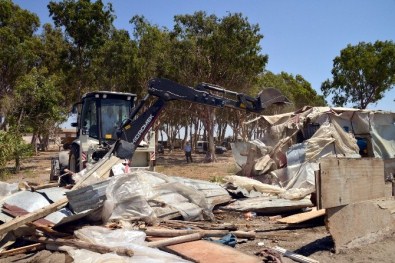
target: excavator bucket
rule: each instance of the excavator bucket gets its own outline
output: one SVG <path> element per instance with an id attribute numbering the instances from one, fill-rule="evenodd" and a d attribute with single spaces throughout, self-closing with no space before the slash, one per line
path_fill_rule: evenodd
<path id="1" fill-rule="evenodd" d="M 280 91 L 274 88 L 265 88 L 267 89 L 263 89 L 258 95 L 259 101 L 260 99 L 261 108 L 264 109 L 268 107 L 273 104 L 287 104 L 291 103 Z"/>

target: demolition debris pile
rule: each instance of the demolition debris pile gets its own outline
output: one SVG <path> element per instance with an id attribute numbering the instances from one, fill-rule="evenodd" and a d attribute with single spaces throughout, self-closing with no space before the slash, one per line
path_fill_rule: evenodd
<path id="1" fill-rule="evenodd" d="M 328 229 L 334 241 L 336 251 L 374 241 L 395 232 L 395 203 L 392 196 L 395 167 L 395 114 L 372 111 L 361 111 L 350 109 L 306 108 L 297 112 L 274 116 L 263 116 L 251 121 L 250 125 L 259 122 L 267 127 L 264 139 L 243 143 L 235 143 L 232 149 L 235 159 L 240 168 L 240 175 L 227 175 L 222 184 L 165 175 L 160 173 L 141 170 L 129 172 L 122 160 L 114 156 L 106 156 L 95 165 L 71 175 L 76 184 L 60 187 L 55 183 L 35 187 L 25 184 L 0 184 L 1 207 L 0 220 L 5 223 L 0 225 L 1 247 L 0 255 L 4 257 L 46 249 L 65 252 L 77 262 L 96 262 L 100 260 L 126 262 L 214 262 L 220 258 L 222 262 L 275 262 L 285 256 L 297 262 L 319 262 L 279 247 L 263 247 L 258 256 L 248 255 L 233 248 L 237 242 L 249 242 L 257 237 L 256 229 L 230 223 L 218 223 L 215 216 L 221 213 L 241 213 L 247 221 L 261 215 L 292 214 L 287 217 L 278 216 L 271 217 L 276 224 L 299 224 L 318 217 L 326 216 Z"/>

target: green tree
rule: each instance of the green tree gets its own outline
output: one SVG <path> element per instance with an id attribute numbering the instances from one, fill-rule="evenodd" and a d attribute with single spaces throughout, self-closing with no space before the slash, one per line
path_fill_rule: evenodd
<path id="1" fill-rule="evenodd" d="M 7 95 L 12 94 L 16 80 L 30 70 L 37 62 L 39 58 L 34 51 L 39 43 L 39 39 L 33 35 L 34 33 L 40 25 L 37 15 L 21 8 L 10 0 L 0 0 L 0 85 L 0 101 Z M 0 105 L 0 112 L 4 111 L 2 105 Z"/>
<path id="2" fill-rule="evenodd" d="M 137 58 L 137 46 L 135 42 L 131 40 L 127 31 L 123 30 L 114 30 L 111 34 L 110 38 L 104 42 L 104 43 L 98 50 L 93 60 L 92 65 L 94 72 L 96 84 L 95 84 L 100 90 L 123 91 L 137 93 L 138 89 L 135 87 L 134 74 L 134 65 Z"/>
<path id="3" fill-rule="evenodd" d="M 40 63 L 37 64 L 37 66 L 47 68 L 49 75 L 54 74 L 66 74 L 70 69 L 69 64 L 65 62 L 68 58 L 70 47 L 69 43 L 67 43 L 62 32 L 60 28 L 55 28 L 50 24 L 43 24 L 43 30 L 40 36 L 41 46 L 37 53 L 40 58 Z"/>
<path id="4" fill-rule="evenodd" d="M 98 0 L 93 3 L 89 0 L 65 0 L 60 2 L 54 1 L 50 1 L 48 5 L 49 12 L 53 19 L 56 26 L 64 29 L 66 39 L 70 46 L 70 53 L 68 58 L 65 62 L 70 63 L 69 81 L 69 85 L 77 88 L 70 90 L 71 100 L 75 101 L 80 98 L 82 92 L 86 91 L 92 83 L 92 76 L 90 71 L 91 67 L 92 59 L 96 50 L 106 41 L 113 26 L 112 23 L 114 19 L 113 11 L 111 3 L 104 5 L 102 1 Z"/>
<path id="5" fill-rule="evenodd" d="M 49 131 L 59 122 L 64 121 L 65 113 L 61 103 L 64 99 L 62 92 L 56 85 L 58 79 L 56 75 L 47 76 L 47 72 L 45 68 L 39 69 L 33 68 L 30 73 L 20 78 L 17 83 L 12 101 L 12 109 L 9 110 L 9 117 L 11 126 L 15 132 L 20 133 L 28 131 L 32 131 L 35 136 L 38 136 L 45 147 L 48 145 L 49 135 Z M 32 141 L 33 145 L 36 141 Z"/>
<path id="6" fill-rule="evenodd" d="M 146 85 L 151 78 L 156 77 L 162 77 L 173 78 L 168 73 L 171 66 L 171 51 L 172 45 L 169 32 L 166 28 L 161 28 L 156 25 L 151 24 L 142 16 L 134 16 L 130 21 L 133 27 L 133 38 L 136 42 L 138 47 L 138 52 L 136 60 L 134 61 L 133 68 L 134 80 L 140 91 L 145 92 Z"/>
<path id="7" fill-rule="evenodd" d="M 32 145 L 28 144 L 23 141 L 22 134 L 12 129 L 8 132 L 0 131 L 0 145 L 3 145 L 0 148 L 0 169 L 4 169 L 8 161 L 15 160 L 15 168 L 14 172 L 17 173 L 20 171 L 21 165 L 21 160 L 32 155 L 33 151 L 32 150 Z"/>
<path id="8" fill-rule="evenodd" d="M 259 32 L 259 26 L 250 24 L 247 19 L 238 13 L 234 14 L 229 14 L 223 18 L 219 18 L 214 15 L 208 15 L 204 12 L 197 12 L 192 15 L 180 15 L 175 17 L 175 26 L 171 33 L 173 37 L 172 64 L 173 68 L 170 73 L 177 76 L 175 79 L 180 82 L 192 86 L 202 82 L 214 83 L 229 89 L 248 93 L 255 82 L 259 73 L 262 72 L 267 62 L 268 57 L 260 53 L 261 49 L 259 42 L 263 37 Z M 211 154 L 214 156 L 214 137 L 215 111 L 211 108 L 205 108 L 199 111 L 200 116 L 204 122 L 208 136 Z"/>
<path id="9" fill-rule="evenodd" d="M 365 109 L 369 104 L 377 102 L 383 98 L 385 92 L 393 88 L 395 83 L 395 44 L 391 41 L 376 41 L 375 44 L 362 42 L 355 46 L 349 45 L 339 53 L 341 54 L 333 60 L 333 67 L 332 71 L 333 79 L 323 82 L 321 88 L 325 96 L 332 96 L 332 103 L 338 106 L 344 106 L 350 103 L 356 108 Z"/>

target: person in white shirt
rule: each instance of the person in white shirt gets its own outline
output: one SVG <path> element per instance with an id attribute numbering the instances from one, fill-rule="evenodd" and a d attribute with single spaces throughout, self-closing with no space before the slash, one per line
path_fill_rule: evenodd
<path id="1" fill-rule="evenodd" d="M 191 146 L 189 142 L 186 142 L 186 144 L 184 148 L 184 150 L 186 158 L 187 163 L 189 163 L 189 159 L 192 164 L 193 160 L 192 162 L 192 156 L 191 154 L 192 150 Z"/>

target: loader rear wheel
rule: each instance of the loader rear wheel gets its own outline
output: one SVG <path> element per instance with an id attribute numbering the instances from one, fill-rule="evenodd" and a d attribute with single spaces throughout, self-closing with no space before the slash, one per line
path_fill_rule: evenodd
<path id="1" fill-rule="evenodd" d="M 70 150 L 69 163 L 69 170 L 76 173 L 80 171 L 80 164 L 79 151 L 79 147 L 76 145 L 72 145 Z"/>

